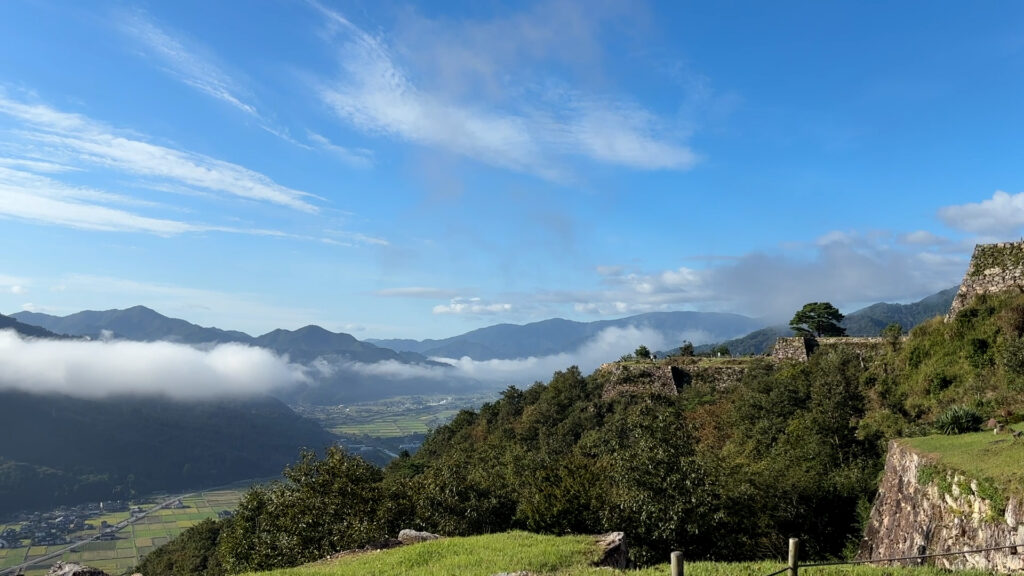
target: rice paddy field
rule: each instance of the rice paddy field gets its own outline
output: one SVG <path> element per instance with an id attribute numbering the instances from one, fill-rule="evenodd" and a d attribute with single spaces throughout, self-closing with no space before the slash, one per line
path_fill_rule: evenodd
<path id="1" fill-rule="evenodd" d="M 484 403 L 495 399 L 495 394 L 476 394 L 460 396 L 419 396 L 397 397 L 378 401 L 334 406 L 291 406 L 295 411 L 318 422 L 326 429 L 339 436 L 365 436 L 377 438 L 395 438 L 408 436 L 412 434 L 423 434 L 448 422 L 462 409 L 476 410 Z"/>
<path id="2" fill-rule="evenodd" d="M 70 552 L 64 552 L 61 557 L 32 567 L 23 573 L 29 576 L 41 576 L 46 574 L 50 566 L 58 561 L 83 563 L 103 570 L 112 575 L 125 574 L 136 565 L 143 556 L 195 524 L 207 518 L 217 518 L 218 512 L 235 508 L 244 492 L 242 488 L 201 492 L 182 498 L 183 509 L 165 508 L 152 513 L 118 532 L 115 540 L 90 542 Z M 58 551 L 67 545 L 54 546 L 37 546 L 8 549 L 0 549 L 0 570 Z M 73 537 L 97 535 L 101 521 L 105 520 L 112 525 L 127 518 L 128 511 L 90 519 L 89 523 L 96 525 L 94 530 L 74 533 Z M 0 533 L 7 527 L 17 527 L 17 525 L 0 525 Z"/>

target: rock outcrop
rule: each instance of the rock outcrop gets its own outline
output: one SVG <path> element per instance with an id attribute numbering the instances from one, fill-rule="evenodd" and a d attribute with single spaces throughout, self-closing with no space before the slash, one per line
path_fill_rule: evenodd
<path id="1" fill-rule="evenodd" d="M 57 564 L 53 565 L 47 573 L 47 576 L 109 576 L 105 571 L 75 563 L 58 562 Z"/>
<path id="2" fill-rule="evenodd" d="M 1009 243 L 980 244 L 975 247 L 969 266 L 945 320 L 952 320 L 961 309 L 967 306 L 973 298 L 981 294 L 998 292 L 1009 289 L 1016 289 L 1024 291 L 1024 242 L 1007 242 Z"/>
<path id="3" fill-rule="evenodd" d="M 612 532 L 595 537 L 601 553 L 600 559 L 594 564 L 598 566 L 613 568 L 619 570 L 629 569 L 634 567 L 633 563 L 629 559 L 625 536 L 624 532 Z"/>
<path id="4" fill-rule="evenodd" d="M 979 482 L 960 473 L 941 469 L 933 462 L 897 441 L 890 442 L 883 479 L 856 559 L 861 560 L 903 557 L 1000 547 L 1024 542 L 1024 509 L 1019 498 L 1009 498 L 1005 506 L 982 497 Z M 1024 570 L 1024 555 L 1016 555 L 1013 548 L 978 553 L 962 554 L 933 558 L 929 562 L 946 569 L 973 569 L 1003 572 Z"/>

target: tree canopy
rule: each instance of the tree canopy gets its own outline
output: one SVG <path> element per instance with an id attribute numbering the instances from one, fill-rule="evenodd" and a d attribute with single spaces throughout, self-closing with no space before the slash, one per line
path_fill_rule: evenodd
<path id="1" fill-rule="evenodd" d="M 833 336 L 845 336 L 847 331 L 838 324 L 844 319 L 844 315 L 840 313 L 838 309 L 828 302 L 812 302 L 804 305 L 802 309 L 796 312 L 790 323 L 790 327 L 797 335 L 808 337 Z"/>

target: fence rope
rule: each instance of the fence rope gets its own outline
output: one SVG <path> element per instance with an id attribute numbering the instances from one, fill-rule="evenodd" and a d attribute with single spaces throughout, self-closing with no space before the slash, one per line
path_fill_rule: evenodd
<path id="1" fill-rule="evenodd" d="M 799 569 L 830 566 L 871 564 L 874 563 L 919 560 L 937 557 L 951 556 L 1009 549 L 1013 548 L 1024 547 L 1024 544 L 1014 544 L 1002 546 L 978 549 L 947 552 L 910 556 L 848 561 L 833 561 L 803 564 L 798 565 Z M 786 567 L 765 576 L 777 576 L 788 571 L 791 567 Z"/>

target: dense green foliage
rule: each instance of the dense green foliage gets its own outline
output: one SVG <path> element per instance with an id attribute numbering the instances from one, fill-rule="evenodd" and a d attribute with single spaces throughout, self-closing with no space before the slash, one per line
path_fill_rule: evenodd
<path id="1" fill-rule="evenodd" d="M 195 576 L 222 576 L 227 574 L 216 552 L 217 543 L 224 529 L 230 525 L 230 521 L 205 520 L 188 529 L 170 542 L 148 554 L 137 567 L 136 571 L 145 574 L 177 574 Z"/>
<path id="2" fill-rule="evenodd" d="M 875 493 L 886 445 L 893 437 L 930 433 L 952 406 L 967 406 L 957 419 L 973 423 L 972 414 L 1008 418 L 1023 408 L 1024 294 L 981 297 L 951 322 L 933 321 L 915 328 L 908 339 L 867 352 L 840 346 L 819 349 L 807 363 L 781 363 L 751 358 L 741 383 L 722 388 L 693 384 L 681 385 L 676 396 L 645 394 L 604 399 L 603 392 L 614 371 L 599 371 L 586 377 L 573 367 L 524 390 L 512 387 L 478 411 L 463 411 L 449 424 L 431 432 L 417 455 L 403 455 L 382 472 L 336 449 L 319 459 L 310 453 L 286 473 L 286 481 L 250 491 L 219 538 L 216 553 L 229 572 L 294 565 L 391 536 L 402 526 L 454 536 L 519 530 L 555 534 L 581 534 L 620 530 L 629 534 L 633 558 L 644 565 L 663 560 L 670 549 L 682 550 L 688 559 L 742 560 L 784 556 L 787 537 L 799 536 L 808 558 L 842 557 L 859 539 L 864 515 Z M 1001 493 L 997 475 L 992 475 L 991 493 Z"/>
<path id="3" fill-rule="evenodd" d="M 912 435 L 926 425 L 936 423 L 941 414 L 956 405 L 965 405 L 985 418 L 996 417 L 1005 418 L 1024 412 L 1024 397 L 1020 393 L 1024 388 L 1024 295 L 1012 293 L 979 296 L 949 323 L 937 318 L 916 327 L 898 350 L 877 359 L 869 366 L 866 383 L 870 389 L 869 408 L 876 422 L 892 435 Z"/>
<path id="4" fill-rule="evenodd" d="M 403 526 L 455 536 L 519 529 L 553 534 L 596 533 L 619 529 L 629 534 L 634 559 L 644 564 L 659 561 L 672 549 L 681 549 L 691 558 L 747 559 L 779 554 L 788 534 L 806 536 L 811 554 L 838 555 L 857 530 L 856 506 L 872 494 L 881 456 L 876 444 L 857 439 L 855 424 L 862 411 L 858 359 L 842 351 L 776 372 L 768 362 L 758 365 L 744 385 L 732 390 L 688 387 L 678 397 L 647 396 L 602 400 L 605 373 L 583 376 L 576 367 L 555 374 L 550 383 L 506 390 L 501 399 L 474 412 L 463 411 L 450 424 L 432 432 L 416 456 L 402 456 L 383 472 L 334 448 L 320 459 L 308 454 L 285 474 L 286 481 L 250 491 L 243 499 L 231 524 L 221 534 L 216 554 L 230 572 L 295 565 L 392 536 Z"/>

